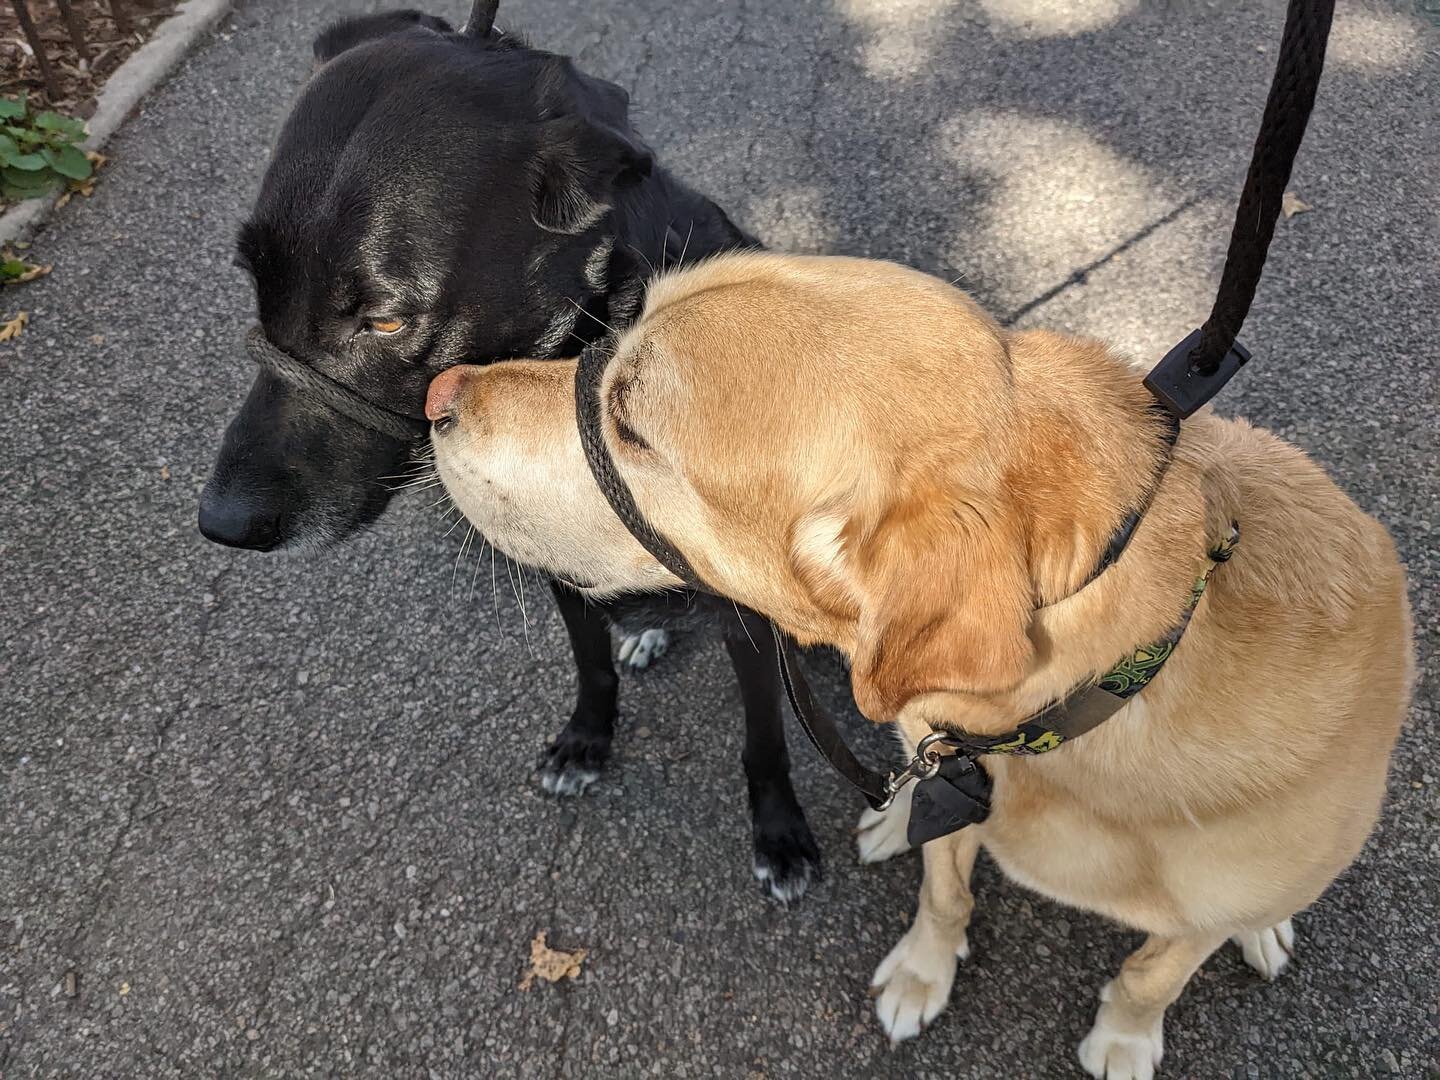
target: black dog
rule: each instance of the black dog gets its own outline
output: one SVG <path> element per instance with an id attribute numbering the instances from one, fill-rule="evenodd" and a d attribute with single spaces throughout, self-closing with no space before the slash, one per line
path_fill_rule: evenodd
<path id="1" fill-rule="evenodd" d="M 625 91 L 579 71 L 570 60 L 528 46 L 491 28 L 495 4 L 481 0 L 464 32 L 413 11 L 348 20 L 323 32 L 313 45 L 318 65 L 281 132 L 252 214 L 238 236 L 239 261 L 253 277 L 263 332 L 280 349 L 390 410 L 422 419 L 427 384 L 442 369 L 463 361 L 570 356 L 639 304 L 646 270 L 753 244 L 719 208 L 659 169 L 629 123 Z M 338 542 L 376 520 L 393 494 L 382 480 L 404 471 L 421 445 L 370 431 L 263 370 L 228 430 L 200 504 L 199 530 L 216 543 L 266 551 L 290 544 Z M 820 869 L 819 852 L 790 783 L 777 671 L 764 624 L 755 616 L 716 608 L 742 691 L 746 718 L 745 763 L 753 820 L 756 876 L 782 901 L 797 898 Z M 688 607 L 674 595 L 597 608 L 557 582 L 552 588 L 570 636 L 580 675 L 577 708 L 541 764 L 546 789 L 567 795 L 583 790 L 609 755 L 618 695 L 609 624 L 639 610 L 653 623 Z"/>

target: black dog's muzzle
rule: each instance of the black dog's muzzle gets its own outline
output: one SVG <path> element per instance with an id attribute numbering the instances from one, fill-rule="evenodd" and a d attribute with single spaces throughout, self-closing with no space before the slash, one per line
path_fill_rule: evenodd
<path id="1" fill-rule="evenodd" d="M 411 443 L 425 437 L 429 431 L 429 422 L 375 404 L 352 389 L 302 363 L 270 342 L 258 324 L 247 331 L 245 341 L 248 354 L 260 367 L 294 388 L 368 429 L 400 442 Z"/>

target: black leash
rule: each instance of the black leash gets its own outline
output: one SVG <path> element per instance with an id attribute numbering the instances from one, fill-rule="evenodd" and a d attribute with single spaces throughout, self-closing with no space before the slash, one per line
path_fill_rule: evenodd
<path id="1" fill-rule="evenodd" d="M 247 331 L 245 342 L 250 357 L 262 368 L 303 393 L 319 399 L 330 408 L 372 431 L 407 444 L 428 436 L 430 425 L 427 421 L 385 408 L 370 401 L 351 388 L 328 377 L 291 356 L 270 342 L 258 324 Z"/>
<path id="2" fill-rule="evenodd" d="M 1250 352 L 1236 340 L 1252 304 L 1282 207 L 1283 196 L 1313 107 L 1321 77 L 1335 0 L 1290 0 L 1276 67 L 1236 214 L 1219 289 L 1209 319 L 1168 353 L 1145 379 L 1146 388 L 1181 420 L 1203 407 L 1250 358 Z"/>
<path id="3" fill-rule="evenodd" d="M 801 667 L 796 643 L 772 621 L 770 625 L 777 653 L 782 680 L 795 717 L 811 742 L 834 770 L 862 794 L 873 809 L 882 810 L 888 806 L 896 789 L 893 773 L 883 774 L 863 764 L 849 748 L 830 714 L 815 700 Z"/>
<path id="4" fill-rule="evenodd" d="M 1209 319 L 1168 353 L 1146 378 L 1144 383 L 1173 421 L 1167 434 L 1167 450 L 1174 442 L 1179 423 L 1212 398 L 1251 356 L 1236 339 L 1250 309 L 1281 208 L 1281 201 L 1316 97 L 1335 0 L 1290 0 L 1280 53 L 1236 217 L 1222 278 Z M 922 740 L 913 759 L 900 772 L 882 773 L 861 763 L 850 750 L 831 716 L 815 699 L 804 676 L 794 641 L 772 624 L 782 677 L 793 710 L 808 738 L 833 767 L 877 809 L 884 809 L 904 784 L 918 780 L 907 835 L 913 846 L 985 819 L 990 810 L 990 780 L 975 759 L 983 753 L 1042 753 L 1095 727 L 1124 704 L 1130 692 L 1104 690 L 1119 703 L 1096 703 L 1078 691 L 1026 721 L 1012 735 L 986 740 L 937 732 Z M 614 511 L 640 543 L 675 576 L 696 590 L 711 592 L 683 555 L 640 514 L 629 487 L 616 469 L 603 440 L 601 382 L 614 342 L 587 347 L 580 359 L 576 382 L 577 419 L 588 464 Z M 1101 571 L 1119 559 L 1153 493 L 1153 485 L 1138 508 L 1129 515 L 1102 555 Z M 1211 567 L 1229 557 L 1229 546 L 1211 554 Z M 948 746 L 957 752 L 941 756 L 936 745 Z M 1193 600 L 1197 602 L 1204 583 L 1198 583 Z"/>

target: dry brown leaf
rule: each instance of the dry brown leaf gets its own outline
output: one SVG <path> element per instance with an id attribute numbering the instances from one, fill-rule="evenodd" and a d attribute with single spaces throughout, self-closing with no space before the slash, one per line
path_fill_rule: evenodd
<path id="1" fill-rule="evenodd" d="M 6 320 L 0 316 L 0 342 L 8 341 L 19 337 L 27 324 L 29 316 L 27 311 L 21 311 L 12 319 Z"/>
<path id="2" fill-rule="evenodd" d="M 161 464 L 160 473 L 161 479 L 167 481 L 171 478 L 171 474 L 168 465 Z"/>
<path id="3" fill-rule="evenodd" d="M 1314 208 L 1302 200 L 1294 192 L 1288 191 L 1282 195 L 1282 214 L 1287 220 L 1298 214 L 1310 211 Z"/>
<path id="4" fill-rule="evenodd" d="M 540 931 L 531 942 L 531 967 L 518 986 L 521 991 L 528 991 L 537 977 L 554 984 L 565 978 L 575 979 L 580 975 L 582 964 L 588 953 L 585 948 L 568 952 L 549 948 L 546 943 L 547 931 Z"/>
<path id="5" fill-rule="evenodd" d="M 91 162 L 96 171 L 89 177 L 84 180 L 69 180 L 65 190 L 56 200 L 52 208 L 57 211 L 62 209 L 78 194 L 87 199 L 92 196 L 98 177 L 98 171 L 108 160 L 105 156 L 93 151 L 87 151 L 86 156 Z"/>
<path id="6" fill-rule="evenodd" d="M 23 259 L 8 250 L 0 253 L 0 260 L 14 260 L 24 263 L 25 271 L 14 277 L 4 280 L 5 285 L 19 284 L 31 281 L 49 274 L 53 268 L 53 264 L 40 265 Z"/>

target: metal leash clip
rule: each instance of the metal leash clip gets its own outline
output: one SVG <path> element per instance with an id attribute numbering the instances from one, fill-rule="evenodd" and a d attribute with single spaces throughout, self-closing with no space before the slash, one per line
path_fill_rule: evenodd
<path id="1" fill-rule="evenodd" d="M 941 755 L 930 748 L 937 744 L 944 744 L 948 738 L 945 734 L 936 732 L 923 738 L 918 745 L 915 756 L 902 770 L 890 772 L 885 781 L 885 801 L 875 809 L 882 812 L 889 808 L 898 792 L 913 781 L 929 779 L 939 771 L 943 759 Z"/>

